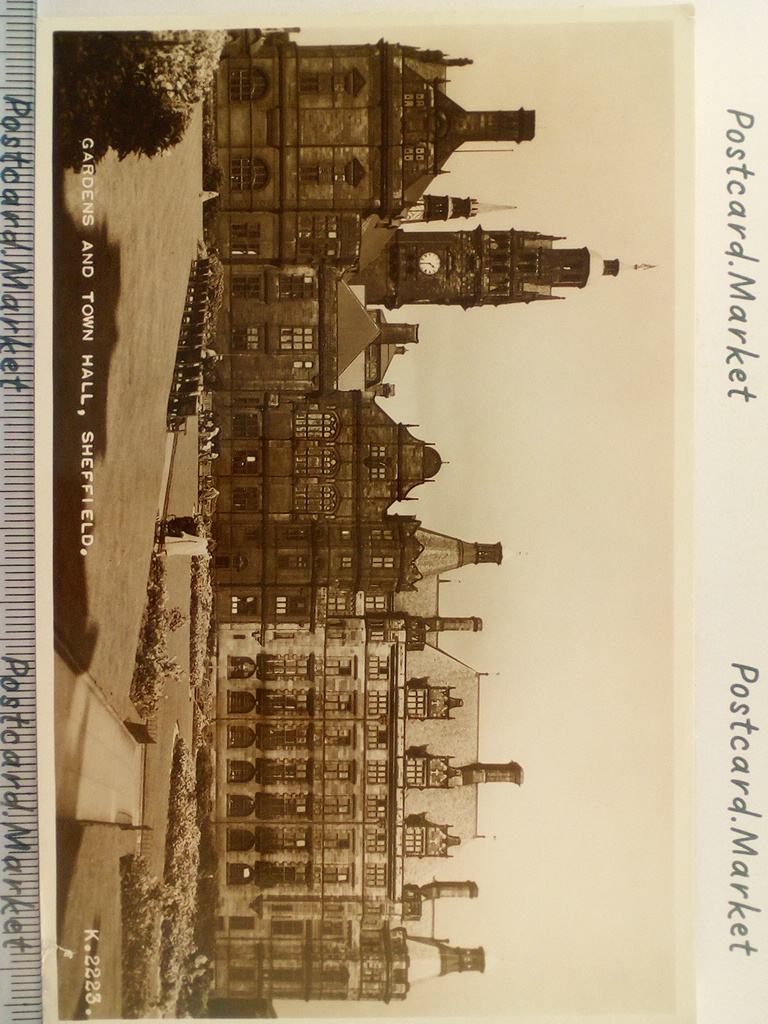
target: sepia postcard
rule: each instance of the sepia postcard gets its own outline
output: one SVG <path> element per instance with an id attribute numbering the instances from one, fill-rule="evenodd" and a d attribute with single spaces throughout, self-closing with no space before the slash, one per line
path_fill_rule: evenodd
<path id="1" fill-rule="evenodd" d="M 685 5 L 450 13 L 283 8 L 265 13 L 42 20 L 39 40 L 38 301 L 40 672 L 44 978 L 47 1019 L 459 1018 L 720 1024 L 713 985 L 702 1001 L 701 956 L 714 977 L 720 956 L 760 975 L 760 756 L 761 647 L 733 642 L 714 670 L 728 711 L 721 834 L 712 825 L 712 855 L 726 860 L 715 944 L 697 934 L 694 767 L 697 584 L 723 578 L 694 543 L 696 444 L 709 445 L 698 399 L 697 277 L 694 7 Z M 719 151 L 731 147 L 714 202 L 727 201 L 718 271 L 730 290 L 718 342 L 717 388 L 726 412 L 760 418 L 759 307 L 759 172 L 748 152 L 762 125 L 756 109 L 737 97 L 711 110 Z M 698 481 L 727 509 L 733 494 L 704 465 Z M 759 576 L 765 549 L 755 537 L 749 570 Z M 698 833 L 699 886 L 709 864 Z"/>

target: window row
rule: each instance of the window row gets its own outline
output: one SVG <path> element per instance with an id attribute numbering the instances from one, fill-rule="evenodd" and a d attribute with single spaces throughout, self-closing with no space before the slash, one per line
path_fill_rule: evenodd
<path id="1" fill-rule="evenodd" d="M 356 156 L 340 167 L 331 162 L 302 162 L 298 169 L 299 180 L 302 184 L 311 185 L 320 185 L 341 182 L 356 187 L 366 178 L 366 168 Z"/>
<path id="2" fill-rule="evenodd" d="M 227 882 L 231 885 L 255 884 L 262 888 L 269 888 L 283 886 L 295 886 L 311 888 L 316 886 L 333 885 L 351 886 L 355 883 L 354 865 L 321 865 L 262 862 L 258 862 L 253 865 L 238 863 L 228 863 L 227 868 Z M 285 928 L 279 935 L 302 934 Z M 292 923 L 287 921 L 281 923 L 287 926 Z"/>
<path id="3" fill-rule="evenodd" d="M 339 490 L 334 484 L 322 483 L 312 479 L 306 481 L 299 479 L 295 484 L 293 496 L 293 511 L 303 513 L 330 515 L 334 514 L 340 505 L 341 497 Z M 262 504 L 262 489 L 259 485 L 236 486 L 232 490 L 232 512 L 260 512 Z M 233 466 L 233 473 L 257 475 L 260 471 L 258 453 L 238 453 L 237 466 Z"/>
<path id="4" fill-rule="evenodd" d="M 311 273 L 278 273 L 273 279 L 275 283 L 275 298 L 279 300 L 300 299 L 311 299 L 315 292 L 316 279 Z M 264 302 L 267 296 L 267 276 L 262 272 L 234 273 L 231 278 L 231 291 L 234 298 L 245 299 Z"/>
<path id="5" fill-rule="evenodd" d="M 252 828 L 240 825 L 227 827 L 227 851 L 246 852 L 253 849 L 265 855 L 285 852 L 310 853 L 314 847 L 327 851 L 354 851 L 354 831 L 324 826 L 322 830 L 314 829 L 314 841 L 312 828 L 304 826 L 259 826 Z"/>
<path id="6" fill-rule="evenodd" d="M 227 764 L 227 781 L 231 784 L 256 782 L 263 785 L 310 781 L 320 772 L 325 780 L 339 782 L 354 781 L 357 773 L 357 762 L 348 760 L 324 759 L 303 759 L 258 759 L 250 761 L 228 759 Z M 368 760 L 365 769 L 365 777 L 368 784 L 384 785 L 388 783 L 389 772 L 387 760 Z"/>
<path id="7" fill-rule="evenodd" d="M 358 694 L 354 692 L 327 690 L 322 697 L 313 689 L 297 689 L 283 690 L 259 688 L 253 690 L 229 690 L 227 694 L 227 714 L 257 714 L 265 716 L 306 715 L 315 715 L 318 700 L 322 701 L 325 712 L 355 714 L 358 706 Z M 389 699 L 387 693 L 371 692 L 366 697 L 366 715 L 380 721 L 368 727 L 377 735 L 382 729 L 382 721 L 389 713 Z"/>
<path id="8" fill-rule="evenodd" d="M 276 328 L 277 334 L 277 343 L 281 352 L 303 352 L 317 349 L 317 334 L 316 327 L 302 325 L 298 326 L 284 325 Z M 267 324 L 263 323 L 250 324 L 252 325 L 234 327 L 232 332 L 231 339 L 231 347 L 233 352 L 263 352 L 266 348 Z M 244 279 L 251 282 L 259 279 L 255 277 L 247 277 Z M 261 293 L 262 287 L 256 289 Z"/>
<path id="9" fill-rule="evenodd" d="M 309 615 L 310 607 L 310 597 L 306 595 L 296 595 L 292 596 L 278 595 L 275 599 L 275 616 L 294 618 L 302 618 Z M 259 615 L 259 596 L 252 594 L 231 594 L 230 599 L 230 612 L 232 616 L 252 619 Z M 248 489 L 236 489 L 235 494 L 238 490 L 243 491 Z"/>
<path id="10" fill-rule="evenodd" d="M 232 818 L 248 818 L 255 817 L 262 820 L 294 819 L 298 818 L 318 821 L 355 818 L 356 796 L 345 794 L 326 794 L 321 796 L 310 793 L 259 793 L 252 795 L 233 793 L 227 794 L 227 817 Z M 364 808 L 364 820 L 371 823 L 386 821 L 388 806 L 386 795 L 366 794 Z"/>
<path id="11" fill-rule="evenodd" d="M 328 613 L 334 615 L 353 615 L 355 611 L 355 595 L 347 591 L 331 591 L 328 595 Z M 390 610 L 391 598 L 389 594 L 376 594 L 366 593 L 364 599 L 365 612 L 385 612 Z"/>
<path id="12" fill-rule="evenodd" d="M 357 766 L 355 761 L 340 760 L 288 759 L 260 759 L 253 762 L 231 760 L 227 761 L 227 776 L 229 782 L 254 782 L 264 785 L 271 785 L 311 781 L 319 771 L 325 780 L 342 782 L 355 781 Z"/>
<path id="13" fill-rule="evenodd" d="M 354 67 L 345 71 L 332 72 L 328 71 L 300 70 L 298 78 L 299 92 L 305 94 L 344 93 L 354 96 L 358 95 L 365 86 L 366 81 L 362 73 Z"/>
<path id="14" fill-rule="evenodd" d="M 247 656 L 227 656 L 227 677 L 241 679 L 253 677 L 254 673 L 260 680 L 271 680 L 285 678 L 312 678 L 314 674 L 315 662 L 314 655 L 274 654 L 259 654 L 255 660 Z"/>
<path id="15" fill-rule="evenodd" d="M 285 724 L 273 723 L 257 723 L 253 728 L 246 726 L 230 726 L 228 730 L 228 746 L 232 749 L 240 749 L 255 747 L 261 750 L 311 750 L 316 747 L 351 748 L 356 747 L 356 733 L 353 726 L 335 726 L 326 724 L 321 728 L 311 724 L 290 722 Z"/>

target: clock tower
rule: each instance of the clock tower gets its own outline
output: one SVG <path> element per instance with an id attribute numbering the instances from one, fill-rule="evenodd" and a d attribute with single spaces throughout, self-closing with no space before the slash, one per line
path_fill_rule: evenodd
<path id="1" fill-rule="evenodd" d="M 529 231 L 486 231 L 479 227 L 471 231 L 396 231 L 388 246 L 355 279 L 355 283 L 366 285 L 366 303 L 395 308 L 408 304 L 453 304 L 468 307 L 564 298 L 554 292 L 559 289 L 585 287 L 591 272 L 615 277 L 619 269 L 619 260 L 604 261 L 596 268 L 588 248 L 556 248 L 553 243 L 564 239 Z"/>

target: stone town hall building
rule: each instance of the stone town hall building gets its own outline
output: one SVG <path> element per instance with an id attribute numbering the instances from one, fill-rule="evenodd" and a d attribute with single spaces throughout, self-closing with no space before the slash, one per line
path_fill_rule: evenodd
<path id="1" fill-rule="evenodd" d="M 518 763 L 483 764 L 478 748 L 479 675 L 439 648 L 442 631 L 482 629 L 480 619 L 440 616 L 440 580 L 468 563 L 487 573 L 503 559 L 500 544 L 468 542 L 432 531 L 414 515 L 394 514 L 389 509 L 441 470 L 438 452 L 391 418 L 380 403 L 392 390 L 383 379 L 393 358 L 418 341 L 417 325 L 388 323 L 379 305 L 434 301 L 471 305 L 552 297 L 552 288 L 583 286 L 591 269 L 589 251 L 553 248 L 554 238 L 531 233 L 402 231 L 402 224 L 468 218 L 479 212 L 475 201 L 428 195 L 426 189 L 462 142 L 490 139 L 529 143 L 535 135 L 533 111 L 466 112 L 447 96 L 447 69 L 470 62 L 401 45 L 300 47 L 285 33 L 235 32 L 224 52 L 217 81 L 217 155 L 224 171 L 215 240 L 224 268 L 225 299 L 219 322 L 219 383 L 213 400 L 223 439 L 217 473 L 215 579 L 218 644 L 216 821 L 221 892 L 212 1014 L 249 1016 L 260 1001 L 278 998 L 400 1000 L 418 975 L 484 969 L 484 952 L 435 941 L 421 915 L 428 900 L 477 896 L 476 884 L 451 876 L 450 851 L 476 834 L 477 788 L 482 782 L 523 782 Z"/>

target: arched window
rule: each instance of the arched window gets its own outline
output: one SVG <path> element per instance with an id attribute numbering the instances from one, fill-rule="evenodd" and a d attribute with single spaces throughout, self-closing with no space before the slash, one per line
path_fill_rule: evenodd
<path id="1" fill-rule="evenodd" d="M 270 84 L 267 74 L 259 67 L 234 68 L 230 70 L 229 89 L 230 100 L 234 102 L 255 101 L 262 99 L 269 92 Z"/>
<path id="2" fill-rule="evenodd" d="M 298 482 L 295 489 L 294 498 L 294 510 L 300 512 L 331 514 L 336 510 L 339 500 L 338 492 L 335 486 L 327 484 L 320 484 L 308 482 Z"/>
<path id="3" fill-rule="evenodd" d="M 227 883 L 230 885 L 237 885 L 248 884 L 253 880 L 254 874 L 254 870 L 252 866 L 246 864 L 234 863 L 229 863 L 227 866 Z"/>
<path id="4" fill-rule="evenodd" d="M 296 454 L 295 461 L 296 473 L 303 475 L 335 475 L 339 467 L 339 456 L 334 448 L 323 448 L 303 451 Z"/>
<path id="5" fill-rule="evenodd" d="M 249 829 L 239 828 L 227 828 L 227 851 L 246 852 L 253 848 L 255 841 L 255 836 L 253 831 Z"/>
<path id="6" fill-rule="evenodd" d="M 255 772 L 255 766 L 252 762 L 240 760 L 228 760 L 227 765 L 227 781 L 230 783 L 245 783 L 249 782 L 254 778 Z"/>
<path id="7" fill-rule="evenodd" d="M 296 438 L 314 438 L 331 439 L 337 435 L 339 428 L 339 420 L 336 412 L 304 411 L 297 411 L 294 420 L 295 434 Z"/>
<path id="8" fill-rule="evenodd" d="M 270 181 L 270 167 L 262 157 L 232 157 L 230 161 L 230 188 L 234 192 L 262 191 Z"/>
<path id="9" fill-rule="evenodd" d="M 246 795 L 240 794 L 229 794 L 227 797 L 227 817 L 246 817 L 251 816 L 254 812 L 254 802 L 252 798 Z"/>
<path id="10" fill-rule="evenodd" d="M 243 679 L 250 678 L 254 673 L 256 669 L 256 663 L 250 657 L 238 656 L 228 656 L 227 661 L 227 676 L 231 679 Z"/>
<path id="11" fill-rule="evenodd" d="M 229 714 L 246 714 L 252 712 L 256 704 L 256 699 L 253 693 L 246 691 L 229 691 L 227 695 L 227 709 Z"/>
<path id="12" fill-rule="evenodd" d="M 233 725 L 228 726 L 227 742 L 228 748 L 246 748 L 252 746 L 256 740 L 256 732 L 247 726 Z"/>

